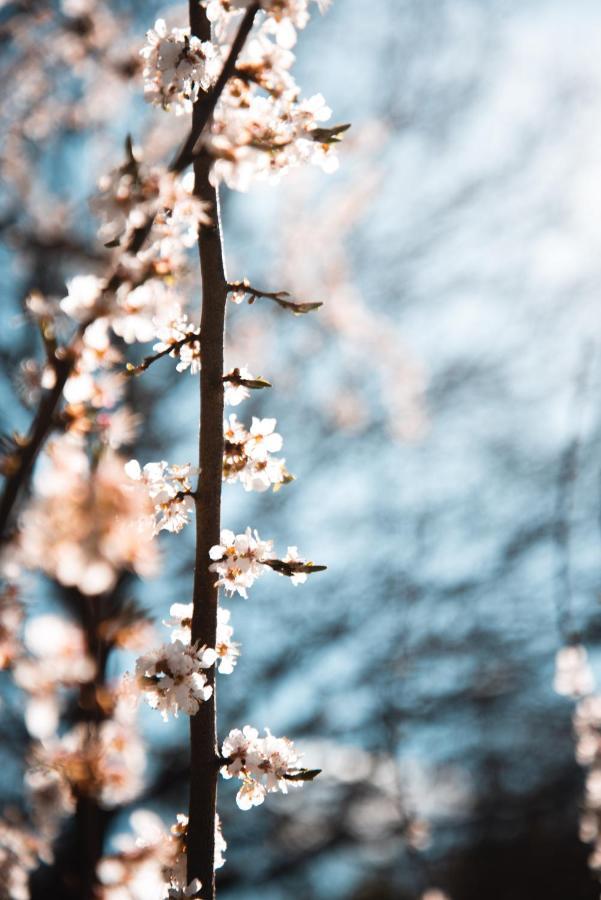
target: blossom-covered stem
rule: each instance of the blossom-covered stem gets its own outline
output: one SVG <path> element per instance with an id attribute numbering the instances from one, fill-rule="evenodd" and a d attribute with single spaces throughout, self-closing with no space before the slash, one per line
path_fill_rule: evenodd
<path id="1" fill-rule="evenodd" d="M 187 344 L 197 342 L 200 336 L 200 331 L 192 332 L 181 339 L 170 344 L 162 350 L 146 357 L 137 365 L 128 364 L 127 368 L 128 374 L 140 374 L 149 368 L 155 362 L 164 357 L 180 350 Z"/>
<path id="2" fill-rule="evenodd" d="M 211 159 L 203 154 L 194 163 L 196 197 L 210 205 L 212 224 L 199 227 L 199 248 L 202 288 L 201 330 L 203 345 L 203 357 L 200 378 L 200 425 L 199 458 L 200 473 L 196 497 L 196 551 L 193 594 L 192 643 L 214 647 L 216 643 L 217 615 L 217 591 L 214 574 L 210 570 L 209 549 L 219 542 L 222 475 L 224 447 L 223 424 L 224 395 L 223 384 L 225 315 L 227 287 L 222 248 L 218 193 L 209 180 Z M 216 800 L 219 763 L 216 733 L 215 667 L 207 670 L 207 680 L 213 687 L 213 695 L 190 720 L 191 750 L 189 821 L 187 837 L 188 882 L 197 877 L 203 884 L 203 897 L 212 900 L 215 896 L 214 861 Z M 194 0 L 190 0 L 190 20 L 192 33 L 202 40 L 210 40 L 210 25 L 204 9 Z M 193 113 L 193 131 L 204 114 L 201 100 L 195 106 Z"/>
<path id="3" fill-rule="evenodd" d="M 61 398 L 63 390 L 72 368 L 72 359 L 69 353 L 60 358 L 54 358 L 55 385 L 43 393 L 34 419 L 29 432 L 18 454 L 15 454 L 15 467 L 13 473 L 7 474 L 0 504 L 0 545 L 9 538 L 11 516 L 14 505 L 31 472 L 37 456 L 51 428 L 56 410 Z"/>
<path id="4" fill-rule="evenodd" d="M 195 106 L 192 126 L 189 136 L 170 166 L 171 171 L 180 172 L 184 169 L 194 160 L 197 142 L 210 119 L 217 103 L 230 77 L 234 74 L 238 57 L 249 34 L 260 5 L 257 1 L 248 7 L 235 38 L 226 61 L 214 86 L 210 92 L 198 100 Z M 199 36 L 202 30 L 206 36 L 202 40 L 210 40 L 210 34 L 201 20 L 205 16 L 205 12 L 197 2 L 193 9 L 190 3 L 190 18 L 192 34 Z"/>

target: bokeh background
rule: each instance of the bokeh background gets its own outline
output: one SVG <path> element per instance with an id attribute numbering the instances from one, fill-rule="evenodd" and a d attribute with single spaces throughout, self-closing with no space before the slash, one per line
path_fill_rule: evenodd
<path id="1" fill-rule="evenodd" d="M 219 680 L 221 733 L 248 722 L 293 737 L 322 775 L 315 783 L 244 814 L 236 809 L 232 784 L 220 785 L 220 809 L 229 850 L 219 881 L 223 900 L 407 900 L 436 885 L 456 900 L 582 900 L 599 895 L 577 832 L 584 777 L 574 760 L 571 701 L 553 692 L 554 655 L 566 638 L 578 632 L 600 669 L 601 368 L 597 334 L 601 265 L 601 7 L 589 0 L 337 0 L 323 18 L 316 15 L 297 43 L 297 79 L 306 94 L 323 91 L 337 121 L 354 125 L 341 147 L 339 174 L 293 173 L 279 184 L 222 196 L 229 276 L 325 303 L 318 315 L 294 319 L 266 304 L 231 308 L 229 319 L 229 359 L 269 378 L 275 389 L 252 399 L 242 414 L 275 415 L 294 483 L 275 495 L 250 495 L 225 484 L 224 524 L 239 531 L 249 523 L 280 546 L 290 543 L 329 569 L 299 589 L 276 577 L 261 579 L 249 600 L 228 603 L 243 654 L 233 677 Z M 106 84 L 82 129 L 75 118 L 52 130 L 44 122 L 28 137 L 31 159 L 5 174 L 31 186 L 27 209 L 16 202 L 9 182 L 2 208 L 1 427 L 23 427 L 31 414 L 18 403 L 12 382 L 15 366 L 37 343 L 18 315 L 23 298 L 33 286 L 62 296 L 65 278 L 94 263 L 100 255 L 86 201 L 102 171 L 120 162 L 127 131 L 161 156 L 175 141 L 164 117 L 144 106 L 138 82 L 112 102 Z M 135 453 L 138 459 L 196 460 L 197 382 L 165 360 L 132 387 L 148 416 Z M 153 753 L 144 803 L 168 819 L 185 807 L 186 721 L 165 726 L 150 710 L 142 719 Z M 188 601 L 191 583 L 192 533 L 163 540 L 164 569 L 159 579 L 128 588 L 160 621 L 172 601 Z M 0 786 L 6 803 L 17 803 L 23 748 L 17 721 L 3 745 Z M 139 43 L 156 14 L 178 9 L 132 2 L 108 4 L 124 13 L 127 39 Z M 71 75 L 40 87 L 39 107 L 79 102 Z M 41 612 L 57 599 L 41 579 L 32 590 L 32 610 Z M 5 115 L 19 115 L 19 85 L 13 101 L 4 82 Z M 128 830 L 126 810 L 110 823 L 113 834 Z M 124 656 L 114 660 L 115 673 L 131 661 Z"/>

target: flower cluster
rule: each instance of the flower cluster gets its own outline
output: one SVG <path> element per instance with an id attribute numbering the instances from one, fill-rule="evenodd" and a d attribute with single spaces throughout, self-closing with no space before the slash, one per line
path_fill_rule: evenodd
<path id="1" fill-rule="evenodd" d="M 231 615 L 229 610 L 219 607 L 217 613 L 217 625 L 215 650 L 216 654 L 218 671 L 222 674 L 231 674 L 240 654 L 240 644 L 232 640 L 233 634 L 233 627 L 229 624 Z M 191 631 L 193 608 L 193 604 L 173 603 L 170 608 L 170 618 L 164 621 L 165 625 L 172 628 L 172 641 L 178 640 L 187 645 L 191 642 Z"/>
<path id="2" fill-rule="evenodd" d="M 234 414 L 230 414 L 228 420 L 224 422 L 224 446 L 223 477 L 226 482 L 241 482 L 246 491 L 264 492 L 271 487 L 275 489 L 293 480 L 290 474 L 285 467 L 285 459 L 275 458 L 270 455 L 280 450 L 283 443 L 281 436 L 275 432 L 276 419 L 270 418 L 260 419 L 254 416 L 249 432 Z"/>
<path id="3" fill-rule="evenodd" d="M 296 34 L 295 29 L 303 29 L 309 21 L 309 0 L 261 0 L 260 6 L 270 18 L 269 27 L 277 36 L 278 42 L 284 46 L 293 46 L 296 41 Z M 234 12 L 245 9 L 250 5 L 251 0 L 200 0 L 207 9 L 207 13 L 210 20 L 223 27 L 227 22 L 228 17 Z M 331 0 L 315 0 L 322 13 L 329 4 Z"/>
<path id="4" fill-rule="evenodd" d="M 232 531 L 225 529 L 221 531 L 221 543 L 210 548 L 210 557 L 213 561 L 209 569 L 219 575 L 216 584 L 232 594 L 236 592 L 247 599 L 247 590 L 264 571 L 267 566 L 279 574 L 289 577 L 294 586 L 304 583 L 309 573 L 321 571 L 326 567 L 317 565 L 300 557 L 296 546 L 288 546 L 286 556 L 282 559 L 275 558 L 273 554 L 273 540 L 262 541 L 256 530 L 252 531 L 249 526 L 244 533 L 236 535 Z"/>
<path id="5" fill-rule="evenodd" d="M 185 247 L 191 247 L 196 240 L 199 224 L 210 224 L 206 206 L 193 193 L 194 180 L 190 173 L 180 176 L 158 165 L 150 166 L 140 161 L 132 148 L 128 146 L 128 158 L 125 163 L 100 179 L 97 196 L 92 200 L 92 208 L 101 220 L 100 237 L 107 242 L 126 244 L 136 230 L 144 227 L 152 222 L 152 230 L 149 238 L 151 244 L 167 242 L 166 251 L 179 242 Z"/>
<path id="6" fill-rule="evenodd" d="M 11 822 L 0 820 L 0 884 L 2 888 L 2 896 L 12 900 L 29 900 L 29 873 L 38 866 L 40 859 L 50 862 L 51 858 L 51 851 L 44 841 Z"/>
<path id="7" fill-rule="evenodd" d="M 168 355 L 177 359 L 177 369 L 197 374 L 201 366 L 200 330 L 190 319 L 176 285 L 187 275 L 187 251 L 197 240 L 200 227 L 213 225 L 208 207 L 194 195 L 193 176 L 143 161 L 128 138 L 124 163 L 101 179 L 92 207 L 101 220 L 100 236 L 109 252 L 106 270 L 77 274 L 67 282 L 65 297 L 47 298 L 31 294 L 26 312 L 38 324 L 47 355 L 43 365 L 29 359 L 21 370 L 21 389 L 27 400 L 48 401 L 52 429 L 61 433 L 49 446 L 12 541 L 13 563 L 41 570 L 64 588 L 77 623 L 46 615 L 29 621 L 21 641 L 21 610 L 11 589 L 0 598 L 0 668 L 11 667 L 16 684 L 26 692 L 25 721 L 32 739 L 25 777 L 30 816 L 41 839 L 33 848 L 21 834 L 0 825 L 0 879 L 14 897 L 25 900 L 30 854 L 39 861 L 59 834 L 62 821 L 83 797 L 105 810 L 129 803 L 141 792 L 146 753 L 133 722 L 140 696 L 166 720 L 182 711 L 192 717 L 213 695 L 213 672 L 232 673 L 240 654 L 227 609 L 218 608 L 215 647 L 192 641 L 192 604 L 173 603 L 166 625 L 172 628 L 171 640 L 147 652 L 150 625 L 119 591 L 123 574 L 153 575 L 158 553 L 151 538 L 162 530 L 178 532 L 189 522 L 196 495 L 191 486 L 194 467 L 123 460 L 115 450 L 134 441 L 139 418 L 123 405 L 127 371 L 145 369 L 149 360 Z M 211 178 L 244 190 L 254 178 L 276 177 L 292 167 L 308 161 L 333 171 L 339 129 L 321 127 L 331 114 L 320 94 L 303 101 L 291 73 L 296 30 L 307 24 L 309 0 L 262 0 L 256 26 L 228 72 L 231 76 L 200 139 L 213 164 Z M 210 91 L 227 59 L 249 0 L 207 0 L 204 4 L 213 25 L 214 40 L 205 42 L 158 19 L 141 52 L 146 100 L 176 114 L 189 113 L 202 92 Z M 158 821 L 131 819 L 138 837 L 98 864 L 98 898 L 143 900 L 159 891 L 171 899 L 200 897 L 201 883 L 186 877 L 187 818 L 181 815 L 169 834 Z M 290 740 L 246 728 L 230 733 L 223 745 L 223 775 L 241 780 L 237 804 L 245 810 L 264 801 L 264 796 L 314 776 L 299 767 L 299 758 Z M 223 481 L 241 483 L 248 492 L 275 489 L 291 480 L 283 459 L 273 456 L 283 447 L 274 419 L 253 418 L 249 430 L 232 414 L 224 425 Z M 318 567 L 301 559 L 293 546 L 283 560 L 274 557 L 271 544 L 249 528 L 243 535 L 224 530 L 204 563 L 227 591 L 246 597 L 248 589 L 267 567 L 299 584 Z M 222 374 L 225 403 L 235 406 L 268 383 L 241 367 Z M 109 654 L 117 647 L 139 650 L 134 672 L 115 688 L 107 680 Z M 155 354 L 138 367 L 126 365 L 117 335 L 125 343 L 153 341 Z M 92 20 L 92 2 L 68 0 L 64 15 Z M 222 865 L 225 842 L 215 820 L 215 867 Z M 69 723 L 59 729 L 60 715 L 77 692 L 79 702 Z M 18 472 L 21 459 L 17 448 L 3 462 L 6 473 Z M 293 304 L 276 293 L 271 299 L 298 312 L 318 304 Z"/>
<path id="8" fill-rule="evenodd" d="M 108 448 L 92 466 L 82 440 L 72 433 L 53 441 L 48 450 L 49 459 L 36 478 L 36 493 L 22 516 L 19 551 L 25 566 L 40 569 L 64 585 L 77 587 L 83 594 L 98 595 L 114 587 L 119 570 L 130 569 L 143 576 L 152 575 L 156 569 L 157 552 L 151 540 L 152 531 L 144 526 L 150 513 L 147 493 L 136 486 L 128 485 L 123 475 L 124 461 Z M 132 527 L 132 522 L 140 522 L 139 527 Z"/>
<path id="9" fill-rule="evenodd" d="M 335 171 L 338 164 L 335 147 L 344 128 L 324 128 L 322 124 L 330 119 L 331 112 L 320 93 L 303 101 L 290 70 L 295 59 L 290 49 L 296 41 L 296 29 L 304 28 L 309 18 L 308 0 L 266 0 L 261 4 L 264 16 L 254 29 L 237 60 L 236 75 L 227 85 L 216 105 L 210 128 L 203 137 L 204 145 L 214 159 L 212 177 L 215 183 L 223 180 L 232 188 L 245 191 L 255 179 L 276 179 L 291 168 L 307 163 L 318 165 L 327 172 Z M 190 35 L 189 29 L 172 29 L 170 33 L 162 19 L 147 34 L 147 45 L 140 51 L 146 62 L 144 76 L 147 100 L 179 114 L 190 111 L 201 90 L 207 90 L 224 63 L 243 12 L 249 5 L 248 0 L 202 0 L 214 28 L 215 43 L 204 43 Z"/>
<path id="10" fill-rule="evenodd" d="M 556 655 L 554 683 L 554 690 L 560 695 L 571 697 L 575 699 L 588 695 L 594 690 L 595 683 L 593 674 L 588 661 L 588 657 L 585 647 L 579 644 L 573 644 L 561 648 Z"/>
<path id="11" fill-rule="evenodd" d="M 594 693 L 596 680 L 589 664 L 586 648 L 578 643 L 562 647 L 557 653 L 554 686 L 556 692 L 578 701 L 574 710 L 573 725 L 576 744 L 575 754 L 577 762 L 587 770 L 583 808 L 580 815 L 580 837 L 583 842 L 594 844 L 589 860 L 589 867 L 601 875 L 601 695 Z"/>
<path id="12" fill-rule="evenodd" d="M 249 388 L 262 388 L 271 386 L 264 378 L 258 378 L 254 375 L 245 367 L 237 367 L 224 375 L 225 390 L 224 395 L 224 404 L 232 406 L 237 406 L 251 395 Z"/>
<path id="13" fill-rule="evenodd" d="M 27 623 L 24 634 L 24 645 L 29 654 L 20 656 L 14 663 L 14 678 L 17 685 L 28 694 L 25 709 L 25 720 L 29 733 L 34 737 L 41 739 L 48 738 L 56 731 L 60 710 L 59 689 L 73 687 L 92 681 L 96 671 L 96 664 L 88 653 L 83 632 L 77 625 L 53 614 L 47 614 L 30 619 Z"/>
<path id="14" fill-rule="evenodd" d="M 195 375 L 200 371 L 201 365 L 200 340 L 193 337 L 199 334 L 199 328 L 189 321 L 188 316 L 179 309 L 174 310 L 174 315 L 166 321 L 155 319 L 157 343 L 152 348 L 160 354 L 167 353 L 174 358 L 178 358 L 177 371 L 182 372 L 189 368 L 190 374 Z"/>
<path id="15" fill-rule="evenodd" d="M 167 896 L 185 896 L 192 886 L 186 884 L 186 865 L 185 848 L 188 817 L 178 813 L 176 824 L 168 832 L 159 817 L 147 810 L 139 809 L 129 817 L 133 835 L 119 835 L 116 840 L 118 852 L 103 858 L 98 865 L 97 873 L 100 884 L 98 890 L 99 900 L 147 900 Z M 226 862 L 223 854 L 227 846 L 222 834 L 218 815 L 215 824 L 215 869 L 220 868 Z M 198 884 L 191 883 L 194 888 L 199 891 Z"/>
<path id="16" fill-rule="evenodd" d="M 169 712 L 176 716 L 180 710 L 191 716 L 197 712 L 201 704 L 212 696 L 212 688 L 207 682 L 205 670 L 213 665 L 217 659 L 215 649 L 186 644 L 177 639 L 172 642 L 163 645 L 138 658 L 136 665 L 135 684 L 151 707 L 160 710 L 164 720 L 167 721 Z"/>
<path id="17" fill-rule="evenodd" d="M 34 749 L 30 769 L 36 775 L 30 775 L 30 790 L 33 796 L 33 805 L 42 820 L 45 815 L 69 812 L 74 803 L 74 798 L 83 795 L 94 797 L 103 807 L 110 808 L 130 802 L 138 795 L 143 786 L 142 775 L 145 765 L 146 757 L 143 743 L 133 726 L 131 715 L 125 715 L 125 709 L 120 716 L 97 723 L 80 723 L 60 738 L 49 739 Z M 60 804 L 49 803 L 48 791 L 52 797 L 61 797 Z"/>
<path id="18" fill-rule="evenodd" d="M 290 169 L 308 163 L 318 166 L 328 173 L 335 171 L 338 166 L 334 136 L 329 129 L 323 129 L 322 124 L 330 119 L 331 111 L 320 93 L 298 103 L 289 93 L 263 96 L 243 79 L 234 81 L 224 94 L 216 109 L 211 134 L 205 139 L 209 150 L 214 157 L 213 179 L 216 183 L 223 180 L 232 189 L 246 192 L 255 180 L 277 180 Z"/>
<path id="19" fill-rule="evenodd" d="M 243 782 L 237 794 L 237 804 L 241 809 L 246 810 L 263 802 L 267 793 L 280 791 L 287 794 L 289 784 L 300 784 L 298 777 L 303 771 L 299 764 L 300 758 L 289 738 L 276 738 L 265 728 L 266 736 L 261 738 L 257 730 L 247 725 L 242 730 L 236 729 L 231 731 L 223 743 L 222 752 L 225 763 L 221 771 L 225 778 L 237 777 Z"/>
<path id="20" fill-rule="evenodd" d="M 145 62 L 143 72 L 145 97 L 149 102 L 166 110 L 172 109 L 176 115 L 190 112 L 201 90 L 206 91 L 219 73 L 221 62 L 219 51 L 211 41 L 202 42 L 196 37 L 191 35 L 190 28 L 173 28 L 169 32 L 164 19 L 158 19 L 146 35 L 146 45 L 139 51 Z"/>
<path id="21" fill-rule="evenodd" d="M 231 594 L 237 592 L 241 597 L 248 598 L 247 590 L 264 571 L 264 560 L 272 558 L 273 541 L 262 541 L 255 529 L 254 533 L 249 526 L 244 533 L 236 535 L 232 531 L 225 529 L 221 531 L 221 543 L 212 547 L 210 551 L 210 557 L 213 561 L 209 569 L 219 575 L 217 585 L 223 587 Z"/>
<path id="22" fill-rule="evenodd" d="M 190 477 L 198 471 L 189 464 L 183 465 L 170 465 L 165 461 L 147 463 L 142 469 L 137 461 L 133 459 L 125 464 L 125 473 L 132 481 L 143 485 L 148 493 L 154 507 L 153 530 L 155 535 L 161 530 L 177 533 L 187 524 L 194 507 Z"/>

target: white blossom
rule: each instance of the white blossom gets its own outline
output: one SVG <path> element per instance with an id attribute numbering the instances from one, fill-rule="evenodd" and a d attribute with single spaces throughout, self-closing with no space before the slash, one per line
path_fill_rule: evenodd
<path id="1" fill-rule="evenodd" d="M 92 317 L 102 294 L 105 284 L 104 280 L 92 275 L 77 275 L 67 282 L 68 295 L 60 301 L 61 309 L 68 315 L 78 321 L 84 321 Z"/>
<path id="2" fill-rule="evenodd" d="M 189 464 L 181 465 L 170 465 L 165 461 L 147 463 L 142 469 L 137 460 L 131 459 L 124 467 L 126 475 L 131 479 L 144 485 L 154 506 L 153 530 L 156 535 L 161 530 L 177 533 L 190 521 L 190 515 L 194 507 L 190 477 L 199 471 Z"/>
<path id="3" fill-rule="evenodd" d="M 215 649 L 188 645 L 177 639 L 171 643 L 165 644 L 138 658 L 136 665 L 136 684 L 143 693 L 150 706 L 160 710 L 165 722 L 170 711 L 176 718 L 180 710 L 191 716 L 197 712 L 201 704 L 212 696 L 212 687 L 208 684 L 204 671 L 215 663 L 216 656 Z"/>
<path id="4" fill-rule="evenodd" d="M 128 803 L 138 795 L 143 786 L 142 777 L 146 760 L 144 745 L 134 726 L 132 715 L 122 707 L 119 716 L 93 725 L 80 723 L 60 737 L 49 739 L 36 747 L 31 766 L 32 772 L 56 772 L 75 797 L 83 795 L 94 796 L 103 807 L 110 808 Z M 43 784 L 42 779 L 33 777 L 33 786 Z"/>
<path id="5" fill-rule="evenodd" d="M 265 96 L 255 93 L 252 87 L 240 81 L 236 81 L 224 91 L 216 108 L 212 128 L 204 139 L 215 159 L 211 177 L 216 184 L 223 179 L 230 188 L 246 192 L 255 180 L 276 181 L 292 168 L 308 163 L 316 165 L 328 173 L 336 170 L 338 163 L 335 143 L 319 137 L 322 124 L 331 118 L 331 112 L 320 93 L 298 103 L 294 92 Z"/>
<path id="6" fill-rule="evenodd" d="M 299 555 L 297 546 L 289 546 L 287 549 L 287 554 L 283 557 L 282 562 L 289 563 L 291 562 L 304 564 L 306 561 Z M 308 576 L 306 572 L 293 572 L 290 579 L 294 586 L 305 583 Z"/>
<path id="7" fill-rule="evenodd" d="M 271 454 L 281 449 L 283 441 L 280 435 L 274 431 L 276 420 L 253 417 L 250 431 L 248 433 L 243 424 L 239 422 L 235 414 L 230 414 L 228 420 L 224 422 L 224 453 L 223 476 L 226 482 L 240 481 L 247 491 L 263 492 L 271 487 L 276 488 L 293 479 L 285 468 L 285 460 L 281 458 L 274 458 Z"/>
<path id="8" fill-rule="evenodd" d="M 590 667 L 585 647 L 581 645 L 570 645 L 562 648 L 557 652 L 554 682 L 554 689 L 558 694 L 575 698 L 581 697 L 591 693 L 595 686 L 594 676 Z"/>
<path id="9" fill-rule="evenodd" d="M 200 371 L 201 365 L 200 340 L 186 340 L 190 335 L 198 334 L 198 326 L 188 320 L 187 314 L 180 312 L 168 320 L 163 322 L 159 319 L 155 319 L 157 341 L 152 348 L 157 352 L 164 352 L 177 345 L 168 355 L 179 359 L 176 369 L 181 372 L 189 368 L 192 375 L 196 374 Z M 182 340 L 187 342 L 181 344 Z"/>
<path id="10" fill-rule="evenodd" d="M 202 887 L 200 880 L 196 878 L 185 887 L 176 886 L 169 887 L 166 900 L 185 900 L 185 898 L 200 898 L 200 891 Z"/>
<path id="11" fill-rule="evenodd" d="M 82 440 L 77 435 L 67 434 L 49 443 L 46 457 L 35 478 L 35 494 L 23 513 L 20 543 L 23 564 L 32 568 L 39 568 L 66 586 L 76 586 L 83 594 L 96 595 L 109 590 L 115 583 L 118 571 L 129 568 L 142 575 L 152 575 L 156 569 L 157 557 L 148 520 L 152 509 L 146 491 L 128 482 L 123 473 L 124 460 L 108 449 L 103 450 L 95 465 L 91 465 Z"/>
<path id="12" fill-rule="evenodd" d="M 145 62 L 143 73 L 145 98 L 150 102 L 167 110 L 172 109 L 177 115 L 190 112 L 200 90 L 207 90 L 219 73 L 221 66 L 220 54 L 212 42 L 203 42 L 191 33 L 189 28 L 173 28 L 169 32 L 164 19 L 157 19 L 154 28 L 147 32 L 145 46 L 139 51 Z"/>
<path id="13" fill-rule="evenodd" d="M 229 610 L 219 607 L 217 613 L 216 644 L 215 648 L 218 671 L 222 674 L 231 674 L 240 654 L 239 643 L 233 641 L 233 628 L 229 623 L 231 614 Z M 170 608 L 170 618 L 164 621 L 165 626 L 172 628 L 172 641 L 178 640 L 185 644 L 189 644 L 191 640 L 191 630 L 193 610 L 193 604 L 173 603 Z"/>
<path id="14" fill-rule="evenodd" d="M 249 389 L 243 384 L 235 382 L 229 382 L 225 381 L 224 404 L 232 406 L 236 406 L 249 397 L 250 393 Z M 240 367 L 237 371 L 237 380 L 254 380 L 256 376 L 250 373 L 248 369 L 244 367 Z"/>
<path id="15" fill-rule="evenodd" d="M 235 535 L 232 531 L 225 529 L 221 531 L 221 543 L 212 547 L 209 554 L 213 562 L 210 566 L 210 570 L 219 574 L 217 585 L 222 586 L 230 593 L 239 593 L 242 597 L 247 598 L 247 590 L 264 571 L 263 560 L 271 558 L 273 542 L 261 540 L 256 530 L 252 532 L 249 526 L 243 534 Z"/>
<path id="16" fill-rule="evenodd" d="M 257 730 L 249 726 L 245 726 L 242 731 L 238 729 L 231 731 L 222 746 L 222 755 L 226 761 L 221 771 L 225 778 L 237 777 L 243 782 L 237 796 L 238 807 L 245 810 L 262 803 L 267 793 L 280 791 L 287 794 L 289 784 L 298 784 L 303 782 L 289 780 L 290 776 L 296 775 L 301 771 L 300 758 L 289 738 L 276 738 L 265 728 L 265 737 L 259 737 Z"/>

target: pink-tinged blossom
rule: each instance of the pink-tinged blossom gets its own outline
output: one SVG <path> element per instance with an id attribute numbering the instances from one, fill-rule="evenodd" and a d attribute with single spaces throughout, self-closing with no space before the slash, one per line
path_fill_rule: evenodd
<path id="1" fill-rule="evenodd" d="M 143 576 L 152 575 L 156 569 L 157 553 L 151 540 L 152 530 L 144 525 L 152 512 L 147 493 L 138 486 L 129 484 L 123 474 L 124 460 L 108 449 L 101 453 L 95 465 L 91 465 L 82 440 L 70 433 L 48 444 L 46 465 L 40 467 L 34 481 L 35 491 L 21 518 L 20 543 L 21 559 L 26 566 L 40 569 L 64 585 L 77 587 L 83 594 L 98 595 L 113 588 L 120 570 L 130 569 Z"/>
<path id="2" fill-rule="evenodd" d="M 219 575 L 217 585 L 223 587 L 230 593 L 237 593 L 246 598 L 247 590 L 264 571 L 263 560 L 271 558 L 273 542 L 261 540 L 257 532 L 247 528 L 244 534 L 235 535 L 232 531 L 225 529 L 221 531 L 221 543 L 212 547 L 209 554 L 213 562 L 210 566 L 210 571 L 215 572 Z"/>
<path id="3" fill-rule="evenodd" d="M 105 284 L 104 280 L 92 275 L 78 275 L 67 282 L 68 295 L 62 299 L 60 305 L 62 310 L 69 316 L 78 321 L 84 321 L 97 315 L 98 306 Z"/>
<path id="4" fill-rule="evenodd" d="M 80 723 L 59 738 L 50 739 L 34 748 L 30 769 L 39 772 L 51 771 L 57 773 L 75 797 L 83 795 L 94 797 L 102 807 L 111 808 L 131 802 L 140 792 L 143 786 L 142 777 L 146 760 L 144 745 L 134 726 L 131 715 L 121 721 L 115 718 L 106 720 L 96 724 Z"/>
<path id="5" fill-rule="evenodd" d="M 103 444 L 114 450 L 133 444 L 135 440 L 143 420 L 142 415 L 133 412 L 128 406 L 122 406 L 114 411 L 104 411 L 97 414 L 95 422 L 95 428 Z"/>
<path id="6" fill-rule="evenodd" d="M 153 336 L 151 325 L 152 316 L 165 313 L 173 294 L 165 282 L 179 278 L 187 270 L 185 250 L 196 243 L 200 224 L 211 224 L 207 204 L 194 195 L 194 175 L 190 172 L 181 176 L 157 165 L 149 166 L 135 157 L 132 149 L 130 160 L 99 180 L 98 193 L 92 201 L 92 207 L 101 220 L 99 236 L 105 242 L 127 246 L 137 229 L 150 228 L 144 246 L 135 256 L 125 254 L 119 261 L 119 275 L 122 282 L 110 304 L 110 314 L 112 329 L 126 340 L 150 340 Z"/>
<path id="7" fill-rule="evenodd" d="M 176 824 L 168 831 L 159 817 L 146 809 L 139 809 L 130 816 L 130 823 L 133 834 L 119 834 L 115 840 L 118 852 L 103 858 L 96 869 L 99 881 L 98 894 L 100 900 L 163 900 L 170 890 L 185 890 L 186 878 L 186 855 L 185 851 L 188 821 L 187 815 L 178 814 Z M 227 845 L 221 834 L 219 816 L 215 818 L 215 869 L 220 868 L 225 862 L 223 855 Z"/>
<path id="8" fill-rule="evenodd" d="M 76 625 L 56 615 L 49 614 L 31 618 L 27 623 L 24 634 L 24 643 L 29 655 L 23 655 L 14 663 L 14 676 L 16 684 L 28 693 L 28 697 L 25 706 L 25 722 L 30 734 L 39 739 L 51 738 L 57 729 L 60 710 L 58 691 L 62 688 L 74 687 L 93 680 L 97 666 L 89 654 L 82 630 Z"/>
<path id="9" fill-rule="evenodd" d="M 114 375 L 109 379 L 99 377 L 99 370 L 108 369 L 121 361 L 121 355 L 111 343 L 109 335 L 109 321 L 107 317 L 100 317 L 90 324 L 83 333 L 81 350 L 75 362 L 71 374 L 64 387 L 63 394 L 68 404 L 87 404 L 96 408 L 110 408 L 120 399 L 124 383 L 123 377 Z"/>
<path id="10" fill-rule="evenodd" d="M 2 891 L 2 896 L 8 900 L 29 900 L 30 896 L 29 887 L 29 875 L 32 870 L 36 869 L 41 861 L 50 862 L 52 858 L 51 850 L 45 841 L 14 824 L 10 824 L 6 821 L 0 820 L 0 884 Z"/>
<path id="11" fill-rule="evenodd" d="M 265 728 L 265 737 L 259 737 L 256 729 L 246 725 L 242 731 L 236 729 L 230 732 L 222 747 L 222 755 L 226 762 L 222 768 L 222 775 L 226 778 L 236 777 L 243 782 L 237 796 L 237 804 L 241 809 L 246 810 L 263 802 L 267 793 L 279 791 L 286 794 L 290 783 L 297 785 L 303 782 L 289 779 L 302 771 L 300 764 L 300 758 L 289 738 L 276 738 Z"/>
<path id="12" fill-rule="evenodd" d="M 201 704 L 212 696 L 212 688 L 207 682 L 205 670 L 215 664 L 216 656 L 215 651 L 210 648 L 186 645 L 177 638 L 174 642 L 163 645 L 138 658 L 136 665 L 136 684 L 150 706 L 159 710 L 166 722 L 170 713 L 177 717 L 180 710 L 191 716 L 197 712 Z"/>
<path id="13" fill-rule="evenodd" d="M 593 692 L 595 685 L 594 676 L 588 662 L 588 657 L 585 647 L 581 645 L 572 645 L 561 648 L 557 653 L 555 666 L 554 689 L 558 694 L 575 698 L 583 697 Z"/>
<path id="14" fill-rule="evenodd" d="M 62 820 L 73 813 L 76 807 L 76 801 L 70 786 L 61 773 L 53 769 L 45 768 L 32 768 L 25 771 L 24 781 L 26 794 L 31 810 L 37 833 L 50 842 L 54 840 L 58 834 Z"/>
<path id="15" fill-rule="evenodd" d="M 142 484 L 146 490 L 154 508 L 153 531 L 155 535 L 163 529 L 176 534 L 190 521 L 190 515 L 194 509 L 190 477 L 198 471 L 189 464 L 181 465 L 170 465 L 165 461 L 147 463 L 142 469 L 137 460 L 133 459 L 125 464 L 125 473 L 132 481 Z"/>
<path id="16" fill-rule="evenodd" d="M 97 876 L 99 881 L 98 892 L 100 900 L 162 900 L 170 882 L 169 874 L 173 867 L 183 868 L 178 859 L 181 849 L 178 842 L 174 841 L 161 820 L 156 814 L 144 809 L 138 809 L 130 817 L 130 824 L 133 834 L 121 834 L 117 836 L 115 842 L 119 852 L 102 858 L 97 867 Z"/>
<path id="17" fill-rule="evenodd" d="M 13 662 L 22 654 L 22 647 L 20 633 L 24 615 L 23 606 L 19 598 L 17 586 L 8 584 L 0 593 L 0 671 L 12 666 Z"/>
<path id="18" fill-rule="evenodd" d="M 38 402 L 40 395 L 42 389 L 51 389 L 54 385 L 56 381 L 56 375 L 54 369 L 47 365 L 41 366 L 37 360 L 33 359 L 25 359 L 20 362 L 18 371 L 15 377 L 15 385 L 19 394 L 25 405 L 30 406 Z"/>
<path id="19" fill-rule="evenodd" d="M 211 559 L 210 571 L 216 572 L 219 576 L 216 584 L 232 594 L 236 592 L 246 598 L 248 589 L 266 568 L 270 568 L 280 575 L 289 577 L 294 586 L 305 582 L 310 571 L 320 571 L 325 567 L 317 566 L 301 557 L 296 547 L 290 545 L 284 559 L 277 559 L 273 553 L 273 541 L 262 541 L 256 530 L 254 532 L 248 527 L 244 533 L 236 535 L 231 530 L 221 530 L 221 543 L 210 548 L 209 554 Z"/>
<path id="20" fill-rule="evenodd" d="M 217 76 L 221 67 L 221 58 L 213 42 L 203 42 L 195 36 L 191 35 L 189 28 L 175 28 L 168 31 L 164 19 L 157 19 L 154 28 L 147 32 L 145 45 L 139 52 L 145 62 L 143 71 L 145 96 L 148 102 L 167 110 L 172 109 L 177 115 L 190 112 L 201 90 L 206 91 Z"/>

